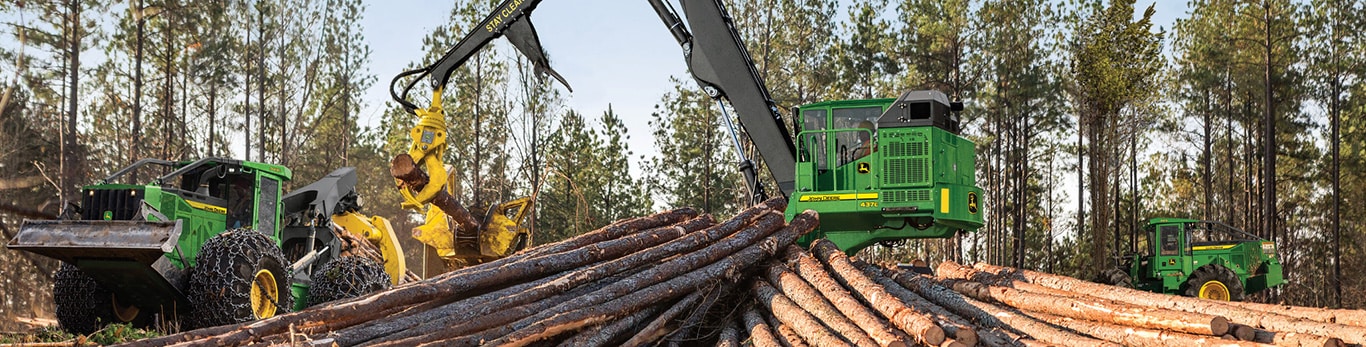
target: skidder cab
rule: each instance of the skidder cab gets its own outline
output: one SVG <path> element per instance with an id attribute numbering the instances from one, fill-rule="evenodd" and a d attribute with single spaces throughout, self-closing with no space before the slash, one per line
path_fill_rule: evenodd
<path id="1" fill-rule="evenodd" d="M 1219 222 L 1169 218 L 1157 218 L 1149 220 L 1138 240 L 1136 248 L 1120 258 L 1119 268 L 1110 270 L 1102 275 L 1101 282 L 1149 291 L 1218 300 L 1239 301 L 1249 294 L 1258 292 L 1284 283 L 1282 268 L 1276 256 L 1276 248 L 1274 243 Z"/>

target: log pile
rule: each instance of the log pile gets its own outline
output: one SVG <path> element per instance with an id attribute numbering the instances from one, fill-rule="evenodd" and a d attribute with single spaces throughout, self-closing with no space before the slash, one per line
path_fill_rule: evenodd
<path id="1" fill-rule="evenodd" d="M 513 256 L 385 290 L 368 296 L 340 301 L 255 322 L 201 329 L 127 344 L 133 346 L 337 345 L 412 346 L 536 345 L 541 346 L 671 345 L 780 346 L 1210 346 L 1333 346 L 1366 342 L 1361 311 L 1313 309 L 1272 305 L 1216 302 L 1143 292 L 1080 281 L 1072 278 L 979 264 L 971 268 L 946 261 L 937 268 L 938 278 L 871 264 L 847 256 L 828 241 L 820 240 L 803 249 L 794 240 L 817 227 L 816 213 L 809 211 L 784 224 L 782 200 L 770 200 L 722 222 L 685 208 L 622 221 L 564 241 L 528 249 Z"/>

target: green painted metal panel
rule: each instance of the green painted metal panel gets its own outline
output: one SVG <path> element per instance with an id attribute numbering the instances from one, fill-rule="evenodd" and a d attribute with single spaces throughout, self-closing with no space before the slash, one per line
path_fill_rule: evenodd
<path id="1" fill-rule="evenodd" d="M 796 189 L 790 200 L 786 214 L 789 219 L 808 209 L 818 211 L 822 222 L 818 229 L 798 240 L 803 245 L 820 238 L 827 238 L 850 254 L 879 242 L 912 239 L 952 237 L 958 231 L 974 231 L 983 225 L 981 206 L 982 191 L 975 183 L 975 144 L 960 136 L 934 126 L 892 127 L 873 130 L 860 127 L 847 127 L 857 122 L 841 118 L 842 109 L 861 109 L 875 106 L 884 111 L 895 99 L 869 99 L 832 101 L 801 106 L 800 111 L 804 118 L 798 137 L 799 158 L 797 166 Z M 872 139 L 873 149 L 865 155 L 850 155 L 851 140 L 861 137 Z M 826 117 L 825 122 L 818 121 L 813 117 Z"/>

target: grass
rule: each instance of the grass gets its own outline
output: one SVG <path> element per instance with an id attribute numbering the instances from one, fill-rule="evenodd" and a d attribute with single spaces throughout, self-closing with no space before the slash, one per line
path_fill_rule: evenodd
<path id="1" fill-rule="evenodd" d="M 26 333 L 12 333 L 0 334 L 0 344 L 23 343 L 59 342 L 73 342 L 73 345 L 81 346 L 92 345 L 108 345 L 128 342 L 164 335 L 154 330 L 136 328 L 129 324 L 111 324 L 87 336 L 70 334 L 55 326 L 39 328 Z"/>

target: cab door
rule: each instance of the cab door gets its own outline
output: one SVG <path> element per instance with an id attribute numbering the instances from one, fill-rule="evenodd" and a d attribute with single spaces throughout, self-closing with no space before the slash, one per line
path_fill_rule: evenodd
<path id="1" fill-rule="evenodd" d="M 1190 266 L 1182 260 L 1182 255 L 1187 251 L 1186 242 L 1180 224 L 1163 224 L 1156 227 L 1156 250 L 1153 262 L 1156 277 L 1160 279 L 1166 289 L 1173 290 L 1179 287 L 1186 274 L 1184 268 Z"/>

